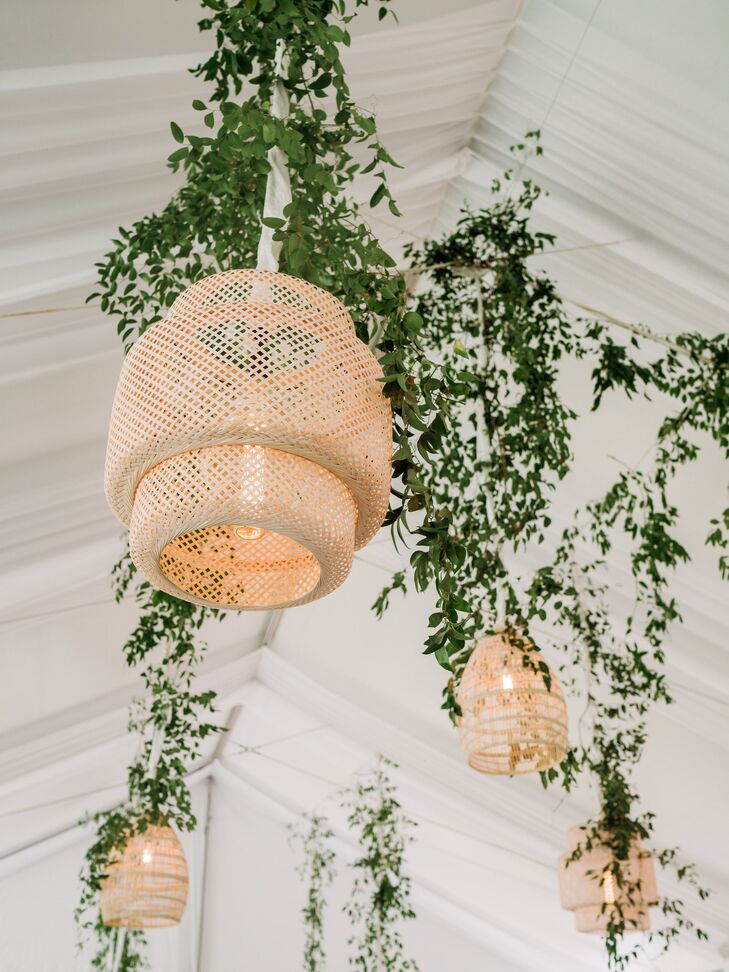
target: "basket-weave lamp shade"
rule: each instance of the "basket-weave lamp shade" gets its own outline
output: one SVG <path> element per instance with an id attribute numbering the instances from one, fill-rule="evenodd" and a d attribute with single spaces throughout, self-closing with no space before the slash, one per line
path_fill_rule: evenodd
<path id="1" fill-rule="evenodd" d="M 542 673 L 524 665 L 524 650 L 512 642 L 505 634 L 498 633 L 480 638 L 464 670 L 458 694 L 458 701 L 462 714 L 458 720 L 459 735 L 470 766 L 480 772 L 499 775 L 511 775 L 544 770 L 563 759 L 567 749 L 567 716 L 563 693 L 555 675 L 551 672 L 551 686 L 547 688 Z"/>
<path id="2" fill-rule="evenodd" d="M 336 298 L 312 284 L 274 271 L 236 270 L 207 277 L 181 293 L 167 316 L 144 333 L 134 345 L 123 366 L 113 408 L 106 462 L 106 493 L 111 508 L 130 529 L 130 549 L 135 564 L 154 586 L 191 602 L 241 610 L 291 606 L 320 598 L 341 584 L 350 570 L 354 550 L 365 545 L 380 527 L 387 509 L 391 468 L 391 412 L 381 384 L 382 370 L 369 349 L 356 336 L 350 315 Z"/>
<path id="3" fill-rule="evenodd" d="M 610 920 L 624 922 L 628 931 L 645 931 L 650 929 L 650 907 L 657 904 L 658 898 L 654 863 L 650 853 L 644 850 L 637 841 L 631 846 L 627 860 L 619 861 L 620 882 L 610 870 L 616 861 L 610 847 L 593 839 L 589 851 L 585 846 L 585 831 L 578 826 L 570 830 L 568 836 L 569 850 L 559 861 L 560 900 L 562 907 L 574 913 L 576 930 L 592 934 L 605 934 Z M 580 857 L 567 863 L 578 846 L 583 848 Z"/>
<path id="4" fill-rule="evenodd" d="M 188 872 L 184 853 L 178 838 L 170 827 L 151 825 L 145 831 L 130 838 L 123 851 L 111 860 L 101 884 L 100 901 L 102 919 L 106 925 L 132 929 L 166 927 L 178 924 L 184 911 L 188 892 Z"/>

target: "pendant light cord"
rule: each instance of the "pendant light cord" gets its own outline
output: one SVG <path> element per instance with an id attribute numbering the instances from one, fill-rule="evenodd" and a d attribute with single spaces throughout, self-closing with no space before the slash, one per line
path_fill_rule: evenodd
<path id="1" fill-rule="evenodd" d="M 278 145 L 274 145 L 268 152 L 267 158 L 270 168 L 267 178 L 263 214 L 264 219 L 271 218 L 284 219 L 284 208 L 291 202 L 291 187 L 286 155 Z M 284 43 L 280 39 L 277 43 L 274 68 L 275 75 L 271 103 L 271 116 L 278 120 L 285 120 L 289 114 L 289 97 L 282 79 L 285 72 L 286 60 Z M 282 242 L 273 238 L 276 230 L 263 224 L 257 254 L 257 269 L 277 271 Z"/>

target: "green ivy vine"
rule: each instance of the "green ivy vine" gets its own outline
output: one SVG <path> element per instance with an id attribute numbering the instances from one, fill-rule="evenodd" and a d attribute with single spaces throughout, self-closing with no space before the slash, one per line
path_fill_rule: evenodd
<path id="1" fill-rule="evenodd" d="M 325 890 L 333 883 L 335 876 L 335 854 L 329 845 L 334 835 L 325 817 L 315 814 L 306 818 L 304 827 L 293 833 L 300 843 L 304 857 L 297 871 L 307 887 L 306 903 L 302 911 L 302 916 L 305 932 L 303 968 L 306 972 L 321 972 L 325 968 L 326 958 L 324 927 L 324 916 L 326 908 Z"/>
<path id="2" fill-rule="evenodd" d="M 398 800 L 395 787 L 387 773 L 388 759 L 380 757 L 374 770 L 367 776 L 358 780 L 348 796 L 349 815 L 348 824 L 356 839 L 360 854 L 353 864 L 355 875 L 351 896 L 344 910 L 353 928 L 349 943 L 354 950 L 349 962 L 351 968 L 364 972 L 417 972 L 417 963 L 406 956 L 401 934 L 402 922 L 416 918 L 410 902 L 411 881 L 404 869 L 406 847 L 412 841 L 411 831 L 414 825 L 404 813 Z"/>
<path id="3" fill-rule="evenodd" d="M 406 816 L 397 798 L 396 788 L 387 771 L 393 764 L 381 755 L 375 767 L 361 777 L 342 795 L 343 805 L 348 811 L 347 823 L 359 851 L 351 866 L 353 877 L 350 895 L 342 910 L 353 930 L 348 939 L 350 968 L 364 972 L 418 972 L 418 963 L 406 956 L 401 934 L 402 924 L 416 917 L 410 902 L 411 882 L 406 870 L 405 856 L 415 824 Z M 302 913 L 305 932 L 304 969 L 308 972 L 325 972 L 325 959 L 323 915 L 326 906 L 325 891 L 333 882 L 335 856 L 330 844 L 334 834 L 325 818 L 315 815 L 305 818 L 305 826 L 296 833 L 303 852 L 303 861 L 298 871 L 307 886 L 306 903 Z"/>
<path id="4" fill-rule="evenodd" d="M 173 120 L 170 135 L 179 144 L 169 157 L 170 168 L 181 175 L 184 182 L 164 208 L 120 230 L 98 267 L 98 287 L 91 296 L 114 321 L 125 350 L 164 314 L 183 288 L 212 272 L 255 265 L 271 146 L 278 145 L 286 155 L 293 196 L 281 219 L 265 220 L 281 243 L 280 269 L 304 278 L 336 294 L 351 312 L 361 339 L 386 344 L 385 387 L 397 414 L 395 436 L 404 441 L 412 432 L 407 375 L 424 356 L 413 339 L 419 321 L 405 309 L 405 286 L 391 259 L 380 246 L 348 192 L 357 173 L 369 173 L 377 184 L 368 205 L 387 205 L 394 216 L 399 215 L 385 179 L 385 167 L 394 163 L 377 137 L 375 119 L 352 102 L 340 58 L 340 47 L 350 45 L 349 22 L 367 0 L 200 0 L 205 14 L 198 27 L 215 35 L 214 51 L 191 72 L 201 80 L 201 98 L 192 102 L 208 134 L 185 133 Z M 85 861 L 77 919 L 82 929 L 95 931 L 99 945 L 93 965 L 100 968 L 113 954 L 119 972 L 137 969 L 142 962 L 143 935 L 135 933 L 122 936 L 104 926 L 96 910 L 100 885 L 111 854 L 152 820 L 163 819 L 185 831 L 195 827 L 185 775 L 205 736 L 215 728 L 207 719 L 213 704 L 213 693 L 194 693 L 193 679 L 203 648 L 198 641 L 199 628 L 210 612 L 141 585 L 135 585 L 141 620 L 124 649 L 129 666 L 140 667 L 148 701 L 134 713 L 129 727 L 146 735 L 142 750 L 128 770 L 128 799 L 123 807 L 97 816 L 98 833 Z M 283 83 L 291 106 L 283 121 L 270 115 L 276 52 L 281 43 L 285 50 Z M 114 570 L 119 597 L 136 584 L 128 553 Z M 375 0 L 381 20 L 389 14 L 388 0 Z M 360 163 L 351 155 L 354 147 L 368 158 Z"/>
<path id="5" fill-rule="evenodd" d="M 453 234 L 409 253 L 422 282 L 412 306 L 425 324 L 418 339 L 438 365 L 449 398 L 443 425 L 420 465 L 432 507 L 418 528 L 409 572 L 397 572 L 374 604 L 382 615 L 394 590 L 435 589 L 436 602 L 425 647 L 449 673 L 443 705 L 455 723 L 459 715 L 458 686 L 477 634 L 508 627 L 525 645 L 524 663 L 548 671 L 534 647 L 551 639 L 564 653 L 563 674 L 587 696 L 582 723 L 591 725 L 562 763 L 543 774 L 544 786 L 556 781 L 569 791 L 584 771 L 597 781 L 601 811 L 585 830 L 585 846 L 606 842 L 615 856 L 615 883 L 623 888 L 620 866 L 634 839 L 649 840 L 654 830 L 654 813 L 642 810 L 631 778 L 646 743 L 646 718 L 653 704 L 672 702 L 664 671 L 665 639 L 681 611 L 671 591 L 672 571 L 690 557 L 675 535 L 679 513 L 669 498 L 677 470 L 700 456 L 697 433 L 707 433 L 729 457 L 729 386 L 726 380 L 729 336 L 707 337 L 695 332 L 659 340 L 665 351 L 645 363 L 653 345 L 649 331 L 638 327 L 627 342 L 615 342 L 606 323 L 573 319 L 552 281 L 533 260 L 555 243 L 552 235 L 531 231 L 529 219 L 541 190 L 530 179 L 517 184 L 512 170 L 492 185 L 494 204 L 476 213 L 465 210 Z M 577 510 L 546 563 L 532 571 L 517 568 L 519 554 L 543 557 L 552 523 L 552 497 L 572 465 L 571 436 L 576 414 L 560 395 L 559 370 L 568 358 L 592 363 L 593 410 L 610 390 L 652 399 L 658 391 L 675 409 L 662 421 L 648 466 L 622 470 L 604 495 Z M 626 568 L 635 582 L 634 604 L 621 631 L 607 603 L 610 571 L 626 537 L 630 547 Z M 626 919 L 619 900 L 611 911 L 605 942 L 610 968 L 623 969 L 637 949 L 625 945 Z M 652 938 L 666 947 L 683 930 L 706 936 L 686 915 L 681 901 L 663 896 L 658 905 L 666 920 Z M 657 861 L 707 896 L 692 867 L 681 863 L 676 849 L 655 851 Z M 726 511 L 709 522 L 708 544 L 725 549 Z M 516 150 L 541 152 L 536 131 Z M 447 538 L 433 530 L 433 520 L 448 523 Z M 624 888 L 629 900 L 640 890 Z M 726 575 L 725 553 L 718 564 Z"/>
<path id="6" fill-rule="evenodd" d="M 219 728 L 212 720 L 214 697 L 213 691 L 195 692 L 194 677 L 205 648 L 199 639 L 199 630 L 206 617 L 216 615 L 214 611 L 182 602 L 137 580 L 132 562 L 126 556 L 114 567 L 115 594 L 119 601 L 132 585 L 141 618 L 123 648 L 128 667 L 139 671 L 145 694 L 130 706 L 129 731 L 140 738 L 139 749 L 127 772 L 127 797 L 122 805 L 95 815 L 96 837 L 86 853 L 81 875 L 81 895 L 75 918 L 83 938 L 92 933 L 96 940 L 96 951 L 91 963 L 93 968 L 106 969 L 112 955 L 119 954 L 115 972 L 129 972 L 144 967 L 143 952 L 145 937 L 139 930 L 122 933 L 102 923 L 98 897 L 110 859 L 123 848 L 133 835 L 144 832 L 150 824 L 165 823 L 185 832 L 197 827 L 186 777 L 189 766 L 199 757 L 202 742 Z M 120 933 L 124 939 L 117 944 Z"/>
<path id="7" fill-rule="evenodd" d="M 255 265 L 270 147 L 278 145 L 287 157 L 293 196 L 281 219 L 266 220 L 282 247 L 279 267 L 333 292 L 352 313 L 359 337 L 376 349 L 384 371 L 383 388 L 393 407 L 393 497 L 386 521 L 400 539 L 415 538 L 411 575 L 417 589 L 433 588 L 436 602 L 425 647 L 450 674 L 443 705 L 455 719 L 459 679 L 475 637 L 504 617 L 515 630 L 538 645 L 538 625 L 546 623 L 563 632 L 568 662 L 587 670 L 592 729 L 589 741 L 570 751 L 557 776 L 568 790 L 583 770 L 597 777 L 603 802 L 596 827 L 607 828 L 618 849 L 652 833 L 652 814 L 641 813 L 630 775 L 645 744 L 645 717 L 652 704 L 670 699 L 662 667 L 665 635 L 680 611 L 670 592 L 671 570 L 688 556 L 675 537 L 676 512 L 669 499 L 674 472 L 699 454 L 693 435 L 702 429 L 727 450 L 726 336 L 681 335 L 659 359 L 646 365 L 631 354 L 640 341 L 617 344 L 604 324 L 571 320 L 550 278 L 532 270 L 530 260 L 554 243 L 549 235 L 530 231 L 529 214 L 540 192 L 533 182 L 494 184 L 494 205 L 478 213 L 465 213 L 455 233 L 409 254 L 429 285 L 414 298 L 390 256 L 381 248 L 351 194 L 354 177 L 367 173 L 377 184 L 368 204 L 396 210 L 385 176 L 393 161 L 377 137 L 375 119 L 351 101 L 339 50 L 350 43 L 348 24 L 366 0 L 200 0 L 205 14 L 199 27 L 215 36 L 214 50 L 193 72 L 201 81 L 201 97 L 193 102 L 206 133 L 186 132 L 173 121 L 170 134 L 177 144 L 168 161 L 183 182 L 166 207 L 120 230 L 98 268 L 99 287 L 91 296 L 113 320 L 125 348 L 162 316 L 183 288 L 211 272 Z M 99 835 L 86 861 L 79 921 L 88 926 L 108 855 L 154 814 L 185 830 L 195 826 L 183 774 L 212 724 L 206 721 L 213 697 L 193 692 L 194 669 L 202 651 L 196 637 L 206 612 L 139 585 L 140 624 L 125 648 L 130 665 L 140 665 L 151 702 L 137 723 L 165 742 L 150 774 L 151 738 L 129 771 L 129 805 L 99 818 Z M 662 426 L 651 469 L 625 470 L 605 495 L 584 508 L 560 539 L 554 557 L 526 578 L 514 576 L 513 555 L 542 542 L 550 529 L 551 494 L 570 467 L 572 412 L 559 395 L 558 369 L 567 356 L 592 360 L 595 407 L 611 389 L 638 396 L 659 391 L 677 404 Z M 625 534 L 632 542 L 629 568 L 636 582 L 636 608 L 619 637 L 607 623 L 605 560 Z M 286 52 L 284 78 L 291 111 L 284 121 L 270 115 L 276 48 L 282 42 Z M 728 574 L 729 509 L 711 520 L 707 542 L 719 549 L 721 570 Z M 606 941 L 611 963 L 620 969 L 623 925 L 618 914 Z M 127 936 L 122 970 L 138 968 L 137 937 Z M 690 925 L 677 903 L 663 902 L 676 932 Z M 384 611 L 391 591 L 408 586 L 402 572 L 377 601 L 377 611 Z M 132 570 L 127 559 L 117 571 L 121 590 L 129 586 Z M 682 878 L 692 877 L 671 851 L 665 853 Z M 170 650 L 162 665 L 154 659 L 154 648 L 165 644 Z M 388 0 L 375 0 L 382 18 L 389 13 Z M 108 933 L 102 930 L 102 948 L 110 948 Z"/>

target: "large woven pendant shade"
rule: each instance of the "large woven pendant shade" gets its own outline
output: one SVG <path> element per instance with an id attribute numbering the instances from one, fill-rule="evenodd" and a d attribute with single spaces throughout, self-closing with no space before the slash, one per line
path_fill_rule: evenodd
<path id="1" fill-rule="evenodd" d="M 106 925 L 131 929 L 138 929 L 173 926 L 179 923 L 185 907 L 188 891 L 188 872 L 183 850 L 177 836 L 170 827 L 150 825 L 145 831 L 130 838 L 122 852 L 113 858 L 101 883 L 100 902 L 102 918 Z"/>
<path id="2" fill-rule="evenodd" d="M 156 587 L 189 601 L 240 610 L 289 606 L 317 599 L 340 586 L 350 570 L 354 550 L 366 544 L 382 524 L 389 499 L 391 436 L 391 416 L 376 359 L 355 334 L 352 319 L 339 300 L 312 284 L 274 271 L 236 270 L 209 276 L 181 293 L 166 319 L 152 326 L 135 344 L 123 365 L 113 409 L 106 463 L 106 493 L 111 508 L 129 528 L 131 555 L 140 572 Z"/>
<path id="3" fill-rule="evenodd" d="M 551 672 L 551 687 L 547 688 L 542 673 L 524 665 L 524 650 L 511 642 L 506 634 L 498 633 L 480 638 L 463 672 L 457 700 L 463 714 L 458 719 L 459 736 L 470 766 L 477 771 L 489 774 L 511 775 L 544 770 L 563 759 L 567 749 L 567 716 L 563 693 L 555 675 Z"/>
<path id="4" fill-rule="evenodd" d="M 585 830 L 575 826 L 568 833 L 569 850 L 559 860 L 559 877 L 560 899 L 562 907 L 574 913 L 576 929 L 580 932 L 594 934 L 605 934 L 610 920 L 623 922 L 628 931 L 647 931 L 650 927 L 650 907 L 656 905 L 658 899 L 654 863 L 650 853 L 644 850 L 637 841 L 631 846 L 627 860 L 618 862 L 620 881 L 613 872 L 616 860 L 610 847 L 593 839 L 589 850 L 585 846 Z M 581 856 L 570 862 L 570 857 L 578 847 L 582 847 Z"/>

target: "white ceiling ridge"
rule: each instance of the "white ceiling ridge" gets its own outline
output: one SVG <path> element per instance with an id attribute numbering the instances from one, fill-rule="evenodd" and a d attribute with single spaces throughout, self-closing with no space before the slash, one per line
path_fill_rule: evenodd
<path id="1" fill-rule="evenodd" d="M 46 830 L 44 834 L 10 850 L 0 855 L 0 881 L 5 878 L 38 862 L 53 856 L 65 848 L 79 843 L 95 833 L 94 821 L 84 822 L 77 820 L 54 830 Z M 93 813 L 103 812 L 117 806 L 122 802 L 126 784 L 121 784 L 116 790 L 115 795 L 110 797 L 107 792 L 102 796 L 100 790 L 98 798 L 93 802 Z M 185 776 L 191 790 L 211 776 L 213 769 L 213 762 L 207 762 Z"/>
<path id="2" fill-rule="evenodd" d="M 111 81 L 132 77 L 152 77 L 156 75 L 185 72 L 207 58 L 210 52 L 199 52 L 70 64 L 42 67 L 22 68 L 0 71 L 0 91 L 8 92 Z"/>
<path id="3" fill-rule="evenodd" d="M 490 0 L 465 9 L 425 19 L 420 22 L 409 23 L 387 31 L 374 30 L 367 33 L 353 35 L 351 48 L 343 50 L 345 66 L 356 56 L 366 57 L 371 53 L 385 52 L 401 55 L 404 46 L 419 45 L 436 47 L 440 51 L 449 39 L 472 40 L 477 44 L 482 34 L 508 32 L 511 28 L 521 3 L 517 0 Z M 494 9 L 498 5 L 500 11 L 494 18 Z"/>
<path id="4" fill-rule="evenodd" d="M 600 208 L 564 191 L 554 179 L 542 180 L 549 193 L 541 198 L 535 212 L 538 219 L 546 219 L 555 225 L 548 227 L 560 236 L 560 226 L 587 242 L 622 239 L 617 257 L 657 280 L 662 279 L 724 312 L 729 311 L 729 295 L 720 289 L 727 277 L 712 265 L 704 263 L 699 257 L 691 257 L 679 252 L 659 237 L 649 237 L 643 228 L 629 222 L 609 209 Z M 488 186 L 493 178 L 502 174 L 499 164 L 490 163 L 475 151 L 471 167 L 464 174 L 463 178 L 473 183 Z M 590 259 L 615 260 L 614 253 L 589 251 Z M 565 257 L 582 265 L 585 259 L 583 254 L 577 253 L 572 257 Z M 686 328 L 694 326 L 694 321 L 686 321 Z M 475 139 L 477 143 L 481 139 L 477 132 Z M 533 173 L 539 182 L 540 173 Z"/>
<path id="5" fill-rule="evenodd" d="M 712 225 L 698 225 L 697 206 L 691 207 L 688 201 L 687 189 L 683 196 L 683 211 L 679 213 L 680 196 L 668 177 L 664 187 L 656 182 L 647 187 L 641 178 L 633 178 L 631 187 L 628 169 L 616 161 L 611 167 L 604 155 L 595 155 L 585 161 L 590 164 L 599 162 L 601 167 L 577 164 L 573 156 L 579 145 L 573 135 L 551 132 L 545 154 L 538 159 L 532 159 L 526 166 L 527 173 L 547 191 L 540 201 L 540 209 L 549 203 L 552 196 L 566 208 L 572 199 L 572 218 L 578 225 L 593 213 L 600 222 L 615 225 L 617 219 L 629 230 L 632 238 L 647 238 L 652 235 L 668 248 L 673 247 L 664 226 L 682 220 L 686 232 L 700 238 L 704 250 L 726 239 L 726 228 L 707 202 L 704 222 Z M 488 131 L 500 131 L 504 145 L 497 149 L 504 161 L 488 163 L 480 156 L 480 162 L 489 165 L 494 175 L 500 175 L 503 164 L 514 167 L 514 160 L 508 156 L 508 145 L 523 138 L 523 129 L 513 122 L 505 123 L 486 116 L 476 130 L 476 138 L 489 150 Z M 724 263 L 710 262 L 686 249 L 682 253 L 683 262 L 700 262 L 710 267 L 715 276 L 726 274 Z M 654 220 L 651 227 L 644 216 L 637 225 L 635 215 L 640 209 L 631 208 L 631 199 L 650 210 Z M 694 173 L 687 171 L 684 175 L 684 185 L 690 180 L 695 185 Z M 614 205 L 619 198 L 623 201 L 622 213 Z M 722 200 L 718 186 L 714 196 L 715 202 Z M 559 147 L 559 138 L 569 147 Z M 679 172 L 677 163 L 673 169 L 674 174 Z M 665 207 L 666 213 L 659 211 L 658 206 Z"/>
<path id="6" fill-rule="evenodd" d="M 257 678 L 262 684 L 289 701 L 324 720 L 334 728 L 369 749 L 379 750 L 449 790 L 463 795 L 486 809 L 525 827 L 525 832 L 531 832 L 534 840 L 544 840 L 554 845 L 561 830 L 540 816 L 535 820 L 533 799 L 500 780 L 490 780 L 491 786 L 485 786 L 484 781 L 470 770 L 464 762 L 460 765 L 451 757 L 419 740 L 415 736 L 376 716 L 316 682 L 271 649 L 263 648 L 259 657 Z M 582 818 L 578 810 L 574 822 Z M 535 786 L 534 793 L 541 793 Z"/>
<path id="7" fill-rule="evenodd" d="M 85 366 L 92 367 L 102 361 L 111 358 L 120 358 L 120 348 L 102 349 L 84 354 L 75 354 L 71 360 L 59 358 L 54 362 L 48 362 L 18 369 L 12 372 L 6 372 L 0 375 L 0 385 L 9 385 L 23 384 L 29 381 L 57 374 L 66 370 L 71 366 Z"/>
<path id="8" fill-rule="evenodd" d="M 713 91 L 667 69 L 612 37 L 595 22 L 591 26 L 579 57 L 572 64 L 567 82 L 571 86 L 586 86 L 581 77 L 606 82 L 611 93 L 621 92 L 627 105 L 634 110 L 637 102 L 642 98 L 656 108 L 662 106 L 666 118 L 675 118 L 678 104 L 683 102 L 682 123 L 691 128 L 699 106 L 705 107 L 705 117 L 715 127 L 724 106 L 722 101 Z M 585 21 L 552 4 L 552 12 L 549 17 L 533 21 L 526 16 L 521 19 L 514 34 L 510 48 L 539 70 L 549 74 L 556 80 L 563 76 L 565 62 L 572 48 L 563 40 L 568 34 L 558 20 L 569 21 L 581 29 Z M 549 57 L 540 56 L 545 51 L 557 57 L 561 67 L 553 72 Z M 595 87 L 594 94 L 598 97 L 608 97 L 605 90 Z M 648 82 L 645 77 L 646 67 L 653 73 Z M 532 44 L 522 44 L 528 38 Z M 534 4 L 530 13 L 537 12 Z"/>
<path id="9" fill-rule="evenodd" d="M 10 284 L 11 278 L 9 274 L 6 284 L 0 283 L 0 307 L 7 305 L 12 305 L 44 296 L 51 296 L 55 294 L 77 286 L 90 285 L 96 281 L 96 272 L 92 264 L 102 256 L 101 251 L 94 251 L 86 254 L 82 261 L 87 269 L 46 276 L 40 272 L 31 282 L 14 286 Z"/>
<path id="10" fill-rule="evenodd" d="M 449 851 L 418 836 L 430 830 L 440 833 L 454 831 L 460 839 L 474 843 L 489 856 L 495 851 L 510 861 L 516 877 L 543 891 L 556 894 L 558 858 L 564 852 L 567 826 L 562 826 L 548 846 L 553 861 L 548 865 L 554 885 L 541 879 L 540 863 L 524 848 L 529 845 L 531 852 L 544 856 L 544 841 L 535 840 L 531 826 L 515 824 L 507 808 L 500 807 L 485 817 L 477 805 L 468 806 L 454 796 L 449 802 L 450 791 L 442 786 L 434 788 L 431 781 L 423 781 L 422 774 L 403 763 L 392 773 L 398 786 L 398 797 L 404 809 L 416 822 L 415 840 L 448 855 Z M 227 780 L 242 784 L 244 793 L 263 803 L 271 799 L 277 807 L 283 806 L 294 815 L 291 822 L 296 822 L 303 813 L 321 812 L 323 804 L 347 785 L 347 779 L 329 789 L 324 798 L 312 798 L 309 789 L 301 788 L 306 797 L 299 797 L 289 775 L 312 776 L 319 787 L 325 783 L 323 778 L 300 765 L 295 766 L 277 762 L 273 771 L 267 762 L 265 773 L 255 772 L 250 764 L 237 761 L 235 771 L 222 763 L 215 764 L 213 775 L 217 782 Z M 687 904 L 687 913 L 699 924 L 707 926 L 713 934 L 721 934 L 725 921 L 724 901 L 725 883 L 714 874 L 715 886 L 722 892 L 708 902 L 692 901 Z M 682 897 L 687 889 L 666 871 L 660 871 L 660 894 L 669 897 Z M 306 746 L 317 750 L 314 761 L 318 767 L 325 761 L 331 741 L 320 736 L 307 736 Z M 471 864 L 485 872 L 501 872 L 497 861 L 472 858 Z M 434 813 L 444 815 L 452 822 L 454 816 L 472 829 L 470 833 L 433 818 Z M 534 799 L 532 809 L 534 823 L 545 814 L 544 800 Z M 337 814 L 332 807 L 328 822 L 337 831 Z M 463 902 L 448 894 L 447 899 L 457 907 L 463 907 Z M 271 772 L 284 777 L 277 786 L 272 781 Z M 476 833 L 480 829 L 493 839 L 480 838 Z M 345 739 L 352 735 L 334 730 Z M 444 894 L 444 884 L 438 884 L 439 893 Z M 695 946 L 698 954 L 706 947 L 699 945 Z M 479 912 L 478 919 L 484 921 L 484 915 Z M 370 753 L 373 745 L 365 744 Z M 419 813 L 423 806 L 427 815 Z M 455 860 L 460 856 L 453 850 Z"/>
<path id="11" fill-rule="evenodd" d="M 516 961 L 528 972 L 537 967 L 562 972 L 568 969 L 580 972 L 586 968 L 583 962 L 574 964 L 561 952 L 524 934 L 523 923 L 518 932 L 491 916 L 487 919 L 482 915 L 464 907 L 463 903 L 444 891 L 443 886 L 435 883 L 422 871 L 411 865 L 409 869 L 412 882 L 412 900 L 415 907 L 423 910 L 511 961 Z M 309 807 L 262 786 L 259 780 L 255 784 L 217 762 L 211 772 L 215 783 L 238 794 L 248 803 L 258 807 L 268 817 L 272 817 L 287 826 L 298 824 Z M 335 852 L 348 863 L 357 858 L 357 847 L 348 831 L 344 830 L 335 821 L 329 820 L 334 834 Z M 597 963 L 595 969 L 602 968 Z"/>
<path id="12" fill-rule="evenodd" d="M 107 174 L 145 164 L 166 171 L 166 161 L 175 144 L 169 131 L 169 123 L 174 113 L 189 136 L 207 132 L 198 113 L 187 119 L 188 109 L 181 111 L 178 97 L 172 106 L 153 113 L 149 109 L 143 117 L 132 105 L 124 116 L 118 111 L 111 117 L 100 108 L 97 118 L 87 112 L 77 119 L 68 119 L 67 124 L 56 131 L 39 123 L 36 128 L 24 128 L 19 140 L 0 157 L 3 161 L 3 193 L 11 200 L 16 199 L 20 189 L 26 197 L 37 198 L 42 193 L 28 191 L 45 184 L 61 187 L 70 181 L 67 173 L 76 163 L 95 175 L 97 185 L 111 182 Z M 121 157 L 125 149 L 131 160 Z M 16 179 L 10 179 L 14 165 Z"/>
<path id="13" fill-rule="evenodd" d="M 15 792 L 44 778 L 61 777 L 90 759 L 96 750 L 105 748 L 126 736 L 129 703 L 133 697 L 143 693 L 142 684 L 133 672 L 129 673 L 134 682 L 91 702 L 57 714 L 43 721 L 0 736 L 0 790 Z M 207 655 L 197 682 L 201 692 L 212 688 L 218 695 L 217 705 L 222 704 L 242 686 L 255 678 L 261 651 L 253 651 L 220 664 L 215 652 Z M 240 652 L 239 641 L 236 637 L 232 643 Z"/>

